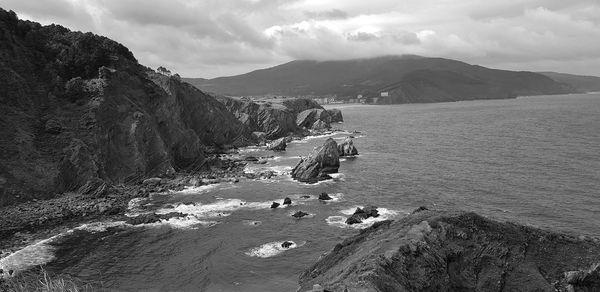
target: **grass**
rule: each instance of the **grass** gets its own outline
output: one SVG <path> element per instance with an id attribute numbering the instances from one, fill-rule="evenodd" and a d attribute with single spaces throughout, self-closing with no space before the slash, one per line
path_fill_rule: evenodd
<path id="1" fill-rule="evenodd" d="M 80 280 L 67 275 L 50 275 L 45 269 L 41 268 L 25 272 L 19 274 L 0 281 L 0 291 L 29 292 L 82 292 L 93 291 L 92 286 L 83 282 Z"/>

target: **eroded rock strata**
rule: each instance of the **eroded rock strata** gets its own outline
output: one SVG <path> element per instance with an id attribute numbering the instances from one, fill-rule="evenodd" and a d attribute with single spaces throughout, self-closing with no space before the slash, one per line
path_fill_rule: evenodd
<path id="1" fill-rule="evenodd" d="M 301 291 L 558 291 L 600 291 L 597 265 L 600 261 L 600 244 L 597 240 L 576 238 L 571 236 L 510 223 L 503 223 L 487 219 L 474 213 L 443 211 L 431 211 L 423 208 L 400 220 L 379 222 L 337 245 L 332 251 L 303 273 L 300 278 Z"/>
<path id="2" fill-rule="evenodd" d="M 310 155 L 302 158 L 292 170 L 291 175 L 293 179 L 303 182 L 314 183 L 322 180 L 332 178 L 328 175 L 332 173 L 337 173 L 340 164 L 337 144 L 334 139 L 328 138 L 323 145 L 316 147 Z"/>

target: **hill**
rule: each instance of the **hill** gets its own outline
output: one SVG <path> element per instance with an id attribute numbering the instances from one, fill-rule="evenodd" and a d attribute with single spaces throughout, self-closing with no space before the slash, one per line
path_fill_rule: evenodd
<path id="1" fill-rule="evenodd" d="M 561 73 L 551 72 L 538 72 L 558 82 L 568 84 L 574 87 L 577 91 L 582 92 L 596 92 L 600 91 L 600 77 L 592 76 L 577 75 Z"/>
<path id="2" fill-rule="evenodd" d="M 455 101 L 460 100 L 510 98 L 522 95 L 559 94 L 577 92 L 572 86 L 557 82 L 541 74 L 530 72 L 520 72 L 491 69 L 454 60 L 439 58 L 431 58 L 412 56 L 389 56 L 365 59 L 358 59 L 335 61 L 294 61 L 270 68 L 253 71 L 242 75 L 209 79 L 189 78 L 185 80 L 203 90 L 217 92 L 222 94 L 238 96 L 247 95 L 262 95 L 317 96 L 334 95 L 344 99 L 355 98 L 358 94 L 367 97 L 381 97 L 381 92 L 387 92 L 388 96 L 377 99 L 377 103 L 401 103 Z"/>
<path id="3" fill-rule="evenodd" d="M 90 33 L 73 32 L 59 25 L 43 26 L 34 22 L 19 20 L 13 11 L 0 10 L 0 206 L 28 200 L 49 198 L 61 193 L 76 191 L 93 194 L 103 194 L 113 185 L 139 181 L 144 177 L 171 174 L 177 170 L 200 167 L 206 163 L 205 151 L 246 144 L 253 140 L 252 133 L 217 100 L 173 76 L 160 74 L 139 64 L 131 52 L 124 46 L 107 38 Z"/>

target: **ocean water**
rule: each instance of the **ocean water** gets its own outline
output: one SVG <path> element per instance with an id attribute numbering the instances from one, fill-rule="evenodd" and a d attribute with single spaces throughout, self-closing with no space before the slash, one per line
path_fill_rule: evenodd
<path id="1" fill-rule="evenodd" d="M 301 155 L 305 155 L 328 137 L 314 137 L 289 144 L 287 152 L 275 153 L 256 148 L 244 149 L 246 155 L 277 155 L 263 165 L 249 165 L 248 172 L 270 169 L 280 174 L 269 180 L 246 180 L 161 195 L 131 203 L 130 213 L 181 211 L 188 216 L 159 223 L 133 227 L 120 222 L 106 222 L 77 228 L 0 261 L 0 267 L 45 263 L 48 270 L 73 275 L 111 290 L 126 291 L 296 291 L 299 274 L 340 242 L 374 221 L 350 227 L 343 223 L 357 206 L 377 205 L 382 216 L 376 220 L 400 218 L 419 206 L 441 209 L 460 209 L 473 211 L 492 218 L 576 234 L 600 236 L 600 94 L 577 95 L 526 97 L 510 100 L 473 101 L 449 103 L 382 106 L 340 105 L 346 122 L 334 126 L 349 131 L 359 131 L 354 141 L 360 155 L 353 159 L 344 159 L 334 180 L 308 185 L 292 181 L 288 174 Z M 281 203 L 286 196 L 294 201 L 290 207 L 269 209 L 273 201 Z M 330 193 L 335 199 L 324 203 L 316 199 L 320 192 Z M 290 216 L 298 209 L 311 214 L 300 220 Z M 349 134 L 340 133 L 330 136 L 340 141 Z M 292 243 L 288 249 L 280 246 L 285 240 Z"/>

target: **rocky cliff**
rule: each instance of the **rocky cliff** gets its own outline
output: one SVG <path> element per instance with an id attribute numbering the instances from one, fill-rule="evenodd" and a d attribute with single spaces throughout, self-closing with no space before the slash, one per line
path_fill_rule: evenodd
<path id="1" fill-rule="evenodd" d="M 145 176 L 165 174 L 178 169 L 202 167 L 206 150 L 247 144 L 252 138 L 251 132 L 228 111 L 224 105 L 192 86 L 182 82 L 178 78 L 162 75 L 140 65 L 127 48 L 109 39 L 89 33 L 72 32 L 58 25 L 42 26 L 37 23 L 19 20 L 14 13 L 0 9 L 0 144 L 0 206 L 28 199 L 50 197 L 60 192 L 75 191 L 87 185 L 87 188 L 133 181 Z"/>
<path id="2" fill-rule="evenodd" d="M 301 291 L 600 291 L 600 243 L 596 240 L 574 237 L 509 223 L 496 222 L 472 213 L 420 210 L 400 220 L 380 222 L 339 244 L 327 255 L 300 276 Z"/>
<path id="3" fill-rule="evenodd" d="M 282 102 L 263 102 L 259 103 L 247 100 L 243 100 L 229 97 L 217 96 L 217 99 L 225 105 L 227 109 L 233 113 L 244 125 L 254 132 L 264 132 L 267 139 L 274 139 L 301 132 L 302 128 L 297 122 L 297 117 L 303 112 L 313 110 L 325 111 L 319 104 L 309 99 L 288 99 Z M 311 128 L 315 120 L 306 128 Z M 329 119 L 327 119 L 327 126 L 329 123 Z"/>

